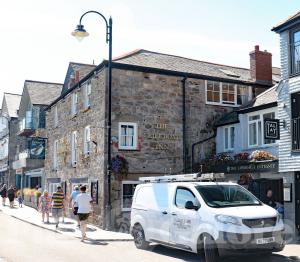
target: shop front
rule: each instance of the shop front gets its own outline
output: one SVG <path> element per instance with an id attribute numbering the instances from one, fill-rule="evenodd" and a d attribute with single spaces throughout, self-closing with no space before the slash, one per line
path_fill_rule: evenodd
<path id="1" fill-rule="evenodd" d="M 24 187 L 27 188 L 32 188 L 30 189 L 37 188 L 43 188 L 44 182 L 44 170 L 43 168 L 39 168 L 39 169 L 30 170 L 25 172 L 24 181 Z"/>

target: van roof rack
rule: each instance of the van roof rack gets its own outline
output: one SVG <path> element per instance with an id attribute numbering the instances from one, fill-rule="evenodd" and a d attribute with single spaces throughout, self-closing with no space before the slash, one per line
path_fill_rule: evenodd
<path id="1" fill-rule="evenodd" d="M 146 183 L 150 183 L 171 182 L 197 182 L 202 181 L 210 182 L 223 180 L 225 178 L 224 173 L 192 173 L 194 174 L 190 174 L 170 175 L 161 176 L 145 177 L 141 177 L 140 176 L 139 181 Z"/>

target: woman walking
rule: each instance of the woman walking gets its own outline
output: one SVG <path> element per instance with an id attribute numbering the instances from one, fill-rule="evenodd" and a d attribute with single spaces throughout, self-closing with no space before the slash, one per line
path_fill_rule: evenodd
<path id="1" fill-rule="evenodd" d="M 51 198 L 49 196 L 48 191 L 44 190 L 44 191 L 41 197 L 40 198 L 39 209 L 42 213 L 42 221 L 44 224 L 45 214 L 46 216 L 47 222 L 45 223 L 49 223 L 49 213 L 51 205 Z"/>
<path id="2" fill-rule="evenodd" d="M 14 207 L 15 191 L 13 187 L 14 186 L 10 186 L 10 187 L 7 191 L 7 196 L 9 200 L 10 204 L 10 208 L 13 208 Z"/>
<path id="3" fill-rule="evenodd" d="M 7 195 L 7 188 L 6 184 L 3 184 L 2 188 L 0 190 L 0 194 L 2 198 L 2 205 L 5 206 L 6 199 Z"/>

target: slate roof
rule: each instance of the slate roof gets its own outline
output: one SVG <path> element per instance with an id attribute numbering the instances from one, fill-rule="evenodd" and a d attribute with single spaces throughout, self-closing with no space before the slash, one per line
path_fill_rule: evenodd
<path id="1" fill-rule="evenodd" d="M 49 105 L 56 99 L 60 96 L 62 88 L 63 85 L 58 83 L 41 82 L 39 81 L 26 80 L 24 86 L 25 87 L 27 88 L 30 98 L 32 104 L 41 105 Z"/>
<path id="2" fill-rule="evenodd" d="M 114 62 L 131 65 L 161 69 L 193 74 L 199 74 L 208 76 L 242 81 L 246 82 L 253 83 L 250 74 L 250 69 L 225 65 L 197 60 L 183 57 L 155 52 L 150 51 L 142 49 L 140 49 L 132 52 L 119 57 L 113 59 Z M 273 68 L 273 80 L 277 82 L 280 80 L 280 68 Z"/>
<path id="3" fill-rule="evenodd" d="M 278 85 L 274 85 L 274 86 L 268 89 L 251 100 L 248 104 L 244 105 L 233 111 L 224 115 L 217 121 L 215 125 L 216 127 L 221 126 L 237 123 L 239 122 L 239 118 L 238 116 L 240 113 L 247 112 L 247 110 L 255 111 L 257 110 L 261 110 L 260 107 L 268 105 L 273 106 L 271 105 L 276 106 L 277 100 L 278 99 L 277 92 L 276 88 L 277 89 Z"/>
<path id="4" fill-rule="evenodd" d="M 290 16 L 284 20 L 282 21 L 272 28 L 272 31 L 278 32 L 282 31 L 283 28 L 286 28 L 287 30 L 288 25 L 290 25 L 296 22 L 297 22 L 297 19 L 300 23 L 300 11 L 297 11 L 296 13 Z"/>
<path id="5" fill-rule="evenodd" d="M 21 99 L 21 95 L 18 94 L 4 93 L 4 99 L 6 102 L 7 109 L 8 111 L 9 117 L 13 117 L 14 118 L 18 117 L 18 112 L 20 104 Z"/>
<path id="6" fill-rule="evenodd" d="M 96 65 L 88 64 L 78 63 L 74 62 L 70 62 L 70 64 L 69 64 L 74 70 L 78 70 L 79 72 L 79 80 L 80 80 L 89 73 L 96 67 Z"/>

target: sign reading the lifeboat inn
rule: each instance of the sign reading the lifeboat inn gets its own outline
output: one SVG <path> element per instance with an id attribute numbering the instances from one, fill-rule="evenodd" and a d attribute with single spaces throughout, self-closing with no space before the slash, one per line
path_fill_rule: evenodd
<path id="1" fill-rule="evenodd" d="M 264 172 L 277 172 L 278 170 L 278 163 L 277 159 L 272 161 L 250 162 L 250 163 L 237 164 L 229 165 L 224 168 L 223 167 L 223 172 L 228 173 L 245 173 Z"/>
<path id="2" fill-rule="evenodd" d="M 264 138 L 267 139 L 271 139 L 276 140 L 280 139 L 280 134 L 279 129 L 280 131 L 280 124 L 279 119 L 264 119 Z"/>

